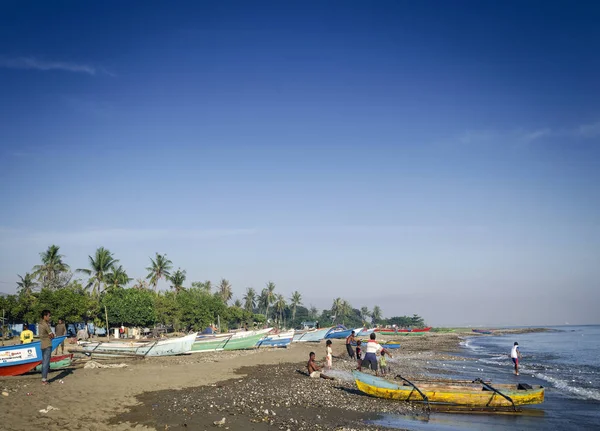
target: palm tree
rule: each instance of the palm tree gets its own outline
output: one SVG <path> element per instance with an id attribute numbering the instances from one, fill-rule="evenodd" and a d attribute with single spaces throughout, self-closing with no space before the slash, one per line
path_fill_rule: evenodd
<path id="1" fill-rule="evenodd" d="M 295 321 L 297 306 L 302 305 L 302 299 L 301 295 L 298 291 L 294 291 L 290 299 L 290 303 L 292 311 L 292 320 Z"/>
<path id="2" fill-rule="evenodd" d="M 92 289 L 92 296 L 96 296 L 101 292 L 102 284 L 105 283 L 106 275 L 119 260 L 114 259 L 113 254 L 107 249 L 100 247 L 96 251 L 94 257 L 88 256 L 90 269 L 77 269 L 77 272 L 82 272 L 90 277 L 86 289 Z"/>
<path id="3" fill-rule="evenodd" d="M 364 306 L 360 309 L 361 314 L 361 318 L 363 322 L 366 322 L 367 317 L 371 316 L 370 315 L 370 311 L 369 313 L 368 307 Z"/>
<path id="4" fill-rule="evenodd" d="M 352 308 L 349 302 L 345 300 L 343 300 L 341 305 L 341 309 L 342 323 L 345 324 L 345 317 L 349 316 L 351 314 L 352 310 Z"/>
<path id="5" fill-rule="evenodd" d="M 135 284 L 133 286 L 134 289 L 139 289 L 143 290 L 144 289 L 148 289 L 149 287 L 148 283 L 143 279 L 139 278 L 140 279 L 137 279 Z"/>
<path id="6" fill-rule="evenodd" d="M 309 311 L 310 315 L 312 319 L 316 319 L 318 315 L 318 309 L 313 305 L 311 305 Z"/>
<path id="7" fill-rule="evenodd" d="M 129 278 L 128 275 L 121 265 L 117 266 L 113 265 L 110 272 L 105 275 L 105 279 L 106 287 L 115 289 L 117 288 L 126 286 L 130 282 L 132 281 L 132 278 Z"/>
<path id="8" fill-rule="evenodd" d="M 332 316 L 333 320 L 333 322 L 336 322 L 342 313 L 342 310 L 344 301 L 339 297 L 335 299 L 334 300 L 331 309 Z"/>
<path id="9" fill-rule="evenodd" d="M 375 326 L 382 318 L 382 316 L 381 309 L 378 305 L 374 306 L 371 314 L 372 320 L 372 322 Z"/>
<path id="10" fill-rule="evenodd" d="M 37 284 L 34 279 L 32 274 L 26 273 L 24 277 L 17 275 L 21 280 L 17 282 L 18 290 L 18 294 L 28 295 L 32 294 L 34 290 L 37 286 Z"/>
<path id="11" fill-rule="evenodd" d="M 184 270 L 182 271 L 179 267 L 173 274 L 168 277 L 168 280 L 172 283 L 171 288 L 174 289 L 174 290 L 176 294 L 183 290 L 183 283 L 185 282 L 186 278 L 186 271 Z"/>
<path id="12" fill-rule="evenodd" d="M 210 294 L 212 289 L 212 285 L 211 281 L 208 280 L 204 282 L 193 282 L 192 285 L 193 288 L 197 288 L 203 290 L 204 290 L 205 293 Z"/>
<path id="13" fill-rule="evenodd" d="M 236 299 L 234 302 L 233 306 L 235 307 L 242 308 L 243 305 L 241 300 L 240 299 Z"/>
<path id="14" fill-rule="evenodd" d="M 170 271 L 172 268 L 172 261 L 166 258 L 166 254 L 162 255 L 156 253 L 155 259 L 150 258 L 151 262 L 151 266 L 150 266 L 145 269 L 149 271 L 149 273 L 146 278 L 150 280 L 150 283 L 155 291 L 157 290 L 157 284 L 163 277 L 167 280 L 170 275 Z"/>
<path id="15" fill-rule="evenodd" d="M 218 289 L 219 289 L 219 295 L 225 304 L 227 304 L 230 299 L 231 301 L 232 295 L 232 289 L 231 285 L 228 280 L 223 278 L 220 282 Z"/>
<path id="16" fill-rule="evenodd" d="M 43 287 L 56 288 L 61 274 L 70 270 L 69 266 L 63 262 L 63 255 L 59 254 L 60 246 L 52 245 L 44 252 L 40 253 L 42 264 L 33 266 L 33 276 L 37 278 L 37 280 L 41 282 Z"/>
<path id="17" fill-rule="evenodd" d="M 243 298 L 245 302 L 244 305 L 245 310 L 252 312 L 256 307 L 256 293 L 254 289 L 250 287 L 249 289 L 248 287 L 246 293 Z"/>
<path id="18" fill-rule="evenodd" d="M 265 315 L 267 320 L 268 320 L 269 308 L 270 305 L 274 303 L 275 297 L 274 291 L 276 287 L 275 283 L 269 281 L 266 286 L 262 293 L 265 295 L 264 299 L 266 306 Z"/>
<path id="19" fill-rule="evenodd" d="M 284 296 L 281 294 L 277 294 L 279 295 L 275 295 L 275 301 L 274 305 L 276 309 L 276 310 L 279 314 L 279 326 L 282 326 L 283 316 L 283 314 L 287 305 Z"/>

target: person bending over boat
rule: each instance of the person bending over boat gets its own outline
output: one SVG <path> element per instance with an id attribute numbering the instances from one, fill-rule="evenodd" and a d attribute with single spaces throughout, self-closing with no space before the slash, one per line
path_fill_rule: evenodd
<path id="1" fill-rule="evenodd" d="M 352 331 L 350 335 L 346 338 L 346 346 L 348 354 L 351 359 L 354 359 L 355 357 L 354 351 L 352 345 L 356 342 L 355 335 L 355 331 Z"/>
<path id="2" fill-rule="evenodd" d="M 377 354 L 382 351 L 385 351 L 391 358 L 391 356 L 376 340 L 376 335 L 374 332 L 370 334 L 370 340 L 366 344 L 365 352 L 365 356 L 361 364 L 361 368 L 365 367 L 369 368 L 375 372 L 378 377 L 379 374 L 378 369 L 378 365 Z"/>
<path id="3" fill-rule="evenodd" d="M 515 371 L 515 375 L 519 375 L 519 359 L 521 358 L 521 354 L 519 350 L 518 343 L 519 342 L 514 342 L 514 344 L 512 348 L 510 356 L 514 364 Z"/>
<path id="4" fill-rule="evenodd" d="M 309 356 L 309 360 L 307 364 L 307 368 L 309 376 L 312 378 L 322 378 L 324 379 L 335 380 L 331 377 L 327 376 L 323 374 L 321 369 L 317 364 L 315 360 L 315 354 L 314 352 L 310 352 Z"/>

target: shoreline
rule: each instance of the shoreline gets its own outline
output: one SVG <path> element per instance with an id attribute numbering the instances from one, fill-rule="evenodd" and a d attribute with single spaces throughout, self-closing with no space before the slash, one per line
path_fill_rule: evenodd
<path id="1" fill-rule="evenodd" d="M 367 425 L 363 421 L 385 413 L 419 415 L 422 407 L 417 404 L 404 404 L 369 397 L 358 392 L 354 382 L 347 377 L 357 364 L 348 360 L 344 340 L 334 340 L 334 370 L 344 373 L 334 381 L 311 379 L 302 374 L 310 350 L 317 353 L 317 361 L 322 362 L 326 343 L 295 343 L 284 349 L 264 349 L 241 351 L 201 353 L 181 356 L 111 361 L 126 364 L 124 368 L 85 369 L 80 365 L 50 374 L 51 386 L 41 386 L 39 373 L 0 380 L 0 388 L 10 395 L 0 397 L 0 409 L 7 431 L 22 431 L 33 427 L 51 430 L 77 429 L 88 430 L 175 429 L 207 429 L 216 427 L 215 422 L 226 418 L 224 427 L 231 429 L 339 429 L 343 426 L 359 429 L 382 429 Z M 430 333 L 424 336 L 400 338 L 401 348 L 392 352 L 391 375 L 397 371 L 409 378 L 428 377 L 428 362 L 440 360 L 469 360 L 456 355 L 461 349 L 459 342 L 466 336 L 481 336 L 474 333 L 453 332 L 449 333 Z M 59 410 L 41 413 L 49 404 Z M 21 415 L 24 404 L 33 413 Z M 391 336 L 378 336 L 378 340 L 395 339 Z"/>

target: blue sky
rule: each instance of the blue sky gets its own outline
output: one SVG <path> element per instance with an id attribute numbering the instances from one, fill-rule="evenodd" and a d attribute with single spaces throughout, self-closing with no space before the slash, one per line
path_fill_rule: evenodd
<path id="1" fill-rule="evenodd" d="M 0 291 L 14 292 L 17 275 L 29 271 L 48 244 L 57 243 L 73 268 L 85 267 L 87 256 L 101 245 L 111 249 L 134 278 L 142 277 L 153 253 L 164 253 L 193 280 L 229 278 L 238 298 L 249 285 L 259 289 L 272 279 L 282 293 L 303 292 L 305 303 L 328 308 L 335 296 L 345 297 L 355 306 L 380 304 L 386 316 L 419 313 L 431 324 L 513 324 L 598 323 L 600 232 L 600 31 L 600 7 L 592 2 L 455 2 L 447 7 L 435 2 L 181 2 L 176 6 L 156 2 L 130 3 L 34 2 L 34 7 L 11 1 L 0 4 L 0 273 Z"/>

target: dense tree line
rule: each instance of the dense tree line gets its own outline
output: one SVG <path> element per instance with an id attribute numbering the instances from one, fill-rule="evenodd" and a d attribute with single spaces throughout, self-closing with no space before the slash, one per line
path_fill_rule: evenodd
<path id="1" fill-rule="evenodd" d="M 179 268 L 173 271 L 173 264 L 166 255 L 157 253 L 150 260 L 146 278 L 133 281 L 113 253 L 103 247 L 98 248 L 93 256 L 88 256 L 88 267 L 74 270 L 66 264 L 58 246 L 52 244 L 45 252 L 40 253 L 41 263 L 33 267 L 32 271 L 19 276 L 16 295 L 0 297 L 0 309 L 9 321 L 35 323 L 42 309 L 51 309 L 55 318 L 62 318 L 69 322 L 91 321 L 102 327 L 108 319 L 110 326 L 126 325 L 147 327 L 159 324 L 171 326 L 176 330 L 199 330 L 220 321 L 223 330 L 247 325 L 268 323 L 281 327 L 299 327 L 302 321 L 319 321 L 321 326 L 341 323 L 349 327 L 368 326 L 382 324 L 419 327 L 424 325 L 423 319 L 416 315 L 383 319 L 380 307 L 376 306 L 370 312 L 367 307 L 355 308 L 342 298 L 335 298 L 331 308 L 320 313 L 314 306 L 304 307 L 301 292 L 294 291 L 289 298 L 277 292 L 275 282 L 268 282 L 259 294 L 253 287 L 247 288 L 242 298 L 233 299 L 233 288 L 226 278 L 215 284 L 210 281 L 193 281 L 186 288 L 187 276 L 186 271 Z M 171 290 L 159 291 L 158 284 L 161 280 L 169 283 Z M 74 279 L 74 274 L 83 274 L 87 280 Z"/>

